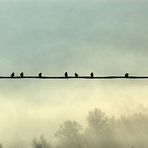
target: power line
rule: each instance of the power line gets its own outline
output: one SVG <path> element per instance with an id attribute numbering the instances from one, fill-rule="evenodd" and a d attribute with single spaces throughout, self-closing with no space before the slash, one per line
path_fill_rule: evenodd
<path id="1" fill-rule="evenodd" d="M 95 76 L 93 72 L 91 72 L 89 76 L 80 76 L 76 73 L 75 72 L 74 76 L 69 75 L 67 74 L 69 73 L 65 72 L 64 76 L 43 76 L 42 73 L 39 73 L 38 76 L 28 76 L 24 75 L 23 71 L 22 74 L 21 72 L 19 76 L 15 76 L 15 75 L 14 71 L 10 76 L 0 76 L 0 79 L 96 79 L 94 80 L 99 79 L 148 79 L 148 76 L 131 76 L 127 73 L 123 76 Z"/>

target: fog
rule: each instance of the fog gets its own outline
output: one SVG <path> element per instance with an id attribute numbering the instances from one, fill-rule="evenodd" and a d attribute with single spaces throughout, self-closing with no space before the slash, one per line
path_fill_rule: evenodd
<path id="1" fill-rule="evenodd" d="M 24 140 L 19 139 L 15 139 L 17 140 L 12 144 L 7 146 L 3 145 L 3 147 L 14 147 L 18 148 L 22 147 L 35 148 L 126 148 L 137 147 L 144 148 L 148 147 L 147 137 L 148 127 L 148 109 L 144 109 L 144 107 L 142 112 L 129 113 L 129 115 L 123 115 L 117 118 L 113 116 L 108 116 L 100 109 L 96 108 L 88 112 L 88 114 L 86 118 L 87 124 L 83 125 L 77 121 L 73 120 L 66 120 L 60 124 L 56 131 L 54 133 L 53 137 L 48 138 L 44 136 L 44 132 L 38 137 L 31 139 L 30 140 L 30 144 L 25 144 Z M 46 130 L 48 130 L 48 132 L 50 132 L 50 128 Z"/>
<path id="2" fill-rule="evenodd" d="M 26 86 L 30 81 L 21 80 L 17 82 L 11 81 L 7 81 L 8 87 L 5 86 L 1 87 L 0 121 L 1 124 L 0 129 L 1 134 L 0 141 L 4 148 L 30 148 L 39 147 L 46 148 L 50 147 L 57 148 L 90 147 L 94 148 L 101 147 L 99 148 L 116 147 L 147 147 L 147 132 L 148 118 L 147 81 L 141 80 L 136 81 L 132 80 L 119 80 L 87 81 L 76 80 L 52 81 L 33 81 L 32 85 L 28 85 L 27 87 L 22 87 L 22 85 Z M 8 94 L 8 88 L 11 90 Z M 15 84 L 16 88 L 11 84 Z"/>

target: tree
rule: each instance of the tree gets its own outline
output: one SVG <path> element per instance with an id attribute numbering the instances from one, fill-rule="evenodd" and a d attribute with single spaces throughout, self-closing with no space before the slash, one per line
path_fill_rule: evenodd
<path id="1" fill-rule="evenodd" d="M 87 119 L 88 122 L 88 126 L 86 130 L 85 131 L 84 138 L 85 136 L 85 141 L 87 142 L 87 146 L 88 148 L 92 147 L 93 148 L 97 148 L 99 147 L 104 148 L 117 147 L 117 143 L 114 137 L 114 132 L 110 125 L 111 125 L 110 123 L 111 119 L 108 118 L 104 112 L 103 112 L 99 109 L 95 108 L 94 110 L 89 112 Z"/>
<path id="2" fill-rule="evenodd" d="M 0 144 L 0 148 L 2 148 L 3 147 L 1 143 Z"/>
<path id="3" fill-rule="evenodd" d="M 46 140 L 43 135 L 41 135 L 40 140 L 38 140 L 34 139 L 33 142 L 33 148 L 52 148 L 51 144 L 49 144 Z"/>
<path id="4" fill-rule="evenodd" d="M 107 128 L 107 126 L 108 122 L 107 124 L 108 119 L 106 115 L 105 116 L 105 112 L 104 114 L 100 109 L 95 108 L 94 111 L 90 111 L 88 116 L 87 119 L 89 128 L 95 129 L 96 132 L 97 130 L 97 132 L 102 130 L 106 128 Z"/>
<path id="5" fill-rule="evenodd" d="M 82 128 L 76 121 L 65 121 L 59 128 L 55 135 L 59 140 L 59 142 L 58 147 L 69 148 L 77 148 L 81 147 L 81 136 L 80 132 Z"/>

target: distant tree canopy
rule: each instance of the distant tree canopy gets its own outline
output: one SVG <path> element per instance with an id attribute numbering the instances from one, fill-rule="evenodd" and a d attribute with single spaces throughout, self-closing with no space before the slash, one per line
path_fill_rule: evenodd
<path id="1" fill-rule="evenodd" d="M 66 121 L 61 125 L 60 126 L 60 127 L 58 131 L 56 132 L 55 136 L 59 137 L 60 138 L 67 138 L 75 136 L 81 133 L 79 132 L 82 130 L 82 126 L 78 123 L 75 121 Z"/>
<path id="2" fill-rule="evenodd" d="M 48 143 L 42 135 L 39 140 L 34 139 L 33 142 L 33 148 L 127 148 L 136 147 L 147 148 L 148 146 L 147 138 L 148 128 L 148 114 L 140 113 L 132 114 L 129 116 L 121 116 L 120 118 L 116 119 L 113 117 L 109 117 L 103 112 L 99 109 L 95 108 L 94 110 L 89 112 L 88 114 L 87 121 L 87 125 L 84 129 L 78 122 L 68 120 L 61 124 L 55 134 L 55 135 L 57 142 L 56 142 L 53 147 L 49 142 Z"/>
<path id="3" fill-rule="evenodd" d="M 33 148 L 52 148 L 51 144 L 49 144 L 46 140 L 43 135 L 42 135 L 39 140 L 35 139 L 33 141 Z"/>
<path id="4" fill-rule="evenodd" d="M 90 111 L 88 116 L 87 119 L 89 127 L 90 128 L 97 130 L 97 132 L 102 130 L 107 127 L 108 118 L 107 117 L 105 114 L 106 113 L 104 113 L 100 110 L 96 108 L 95 107 L 94 111 Z"/>
<path id="5" fill-rule="evenodd" d="M 65 121 L 60 127 L 56 133 L 55 136 L 59 138 L 60 145 L 57 147 L 60 147 L 65 148 L 63 147 L 69 148 L 67 147 L 72 148 L 79 148 L 81 145 L 81 135 L 80 133 L 82 129 L 82 126 L 78 123 L 75 121 Z"/>

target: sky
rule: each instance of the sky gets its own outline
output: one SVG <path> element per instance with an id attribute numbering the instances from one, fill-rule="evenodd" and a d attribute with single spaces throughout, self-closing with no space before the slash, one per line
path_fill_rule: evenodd
<path id="1" fill-rule="evenodd" d="M 17 76 L 23 71 L 25 75 L 36 75 L 40 72 L 48 76 L 62 76 L 66 70 L 71 76 L 76 72 L 80 75 L 88 75 L 93 71 L 96 76 L 109 75 L 123 75 L 127 72 L 132 75 L 148 75 L 148 49 L 147 51 L 148 44 L 147 40 L 148 36 L 148 2 L 144 0 L 54 0 L 0 0 L 0 75 L 10 75 L 13 71 Z M 0 80 L 0 132 L 4 136 L 0 138 L 1 143 L 10 143 L 13 148 L 13 143 L 17 138 L 21 141 L 29 140 L 32 138 L 40 136 L 42 133 L 50 137 L 55 131 L 60 123 L 68 119 L 77 120 L 84 124 L 88 111 L 96 107 L 100 108 L 110 115 L 118 116 L 121 114 L 126 114 L 133 110 L 140 111 L 143 106 L 147 108 L 148 88 L 148 80 Z"/>

